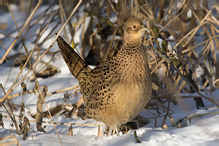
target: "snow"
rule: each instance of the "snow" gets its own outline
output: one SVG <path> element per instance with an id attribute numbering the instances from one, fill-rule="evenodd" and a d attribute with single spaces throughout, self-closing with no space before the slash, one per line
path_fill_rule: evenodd
<path id="1" fill-rule="evenodd" d="M 0 39 L 1 39 L 5 37 L 5 35 L 0 33 Z"/>
<path id="2" fill-rule="evenodd" d="M 176 122 L 187 117 L 191 117 L 197 115 L 202 115 L 201 117 L 183 121 L 180 128 L 173 127 L 168 116 L 166 122 L 168 129 L 161 128 L 163 117 L 167 112 L 162 111 L 160 116 L 157 120 L 157 126 L 154 127 L 155 119 L 158 115 L 156 110 L 143 110 L 140 115 L 149 119 L 149 124 L 146 125 L 136 130 L 138 136 L 141 142 L 137 144 L 134 135 L 134 130 L 130 130 L 127 134 L 120 134 L 120 136 L 97 137 L 98 129 L 96 125 L 89 126 L 73 125 L 73 136 L 68 136 L 67 133 L 70 125 L 56 125 L 57 130 L 62 141 L 63 145 L 92 146 L 102 145 L 107 146 L 123 146 L 121 145 L 130 146 L 136 145 L 143 146 L 147 145 L 160 146 L 166 146 L 164 145 L 173 146 L 209 146 L 207 145 L 216 146 L 219 142 L 219 109 L 213 105 L 208 100 L 203 99 L 205 107 L 197 110 L 194 99 L 189 97 L 194 96 L 199 96 L 196 93 L 190 94 L 183 93 L 176 96 L 189 96 L 187 98 L 178 100 L 178 105 L 171 104 L 170 107 L 171 111 L 171 115 Z M 6 116 L 8 115 L 3 107 L 0 107 L 0 112 L 3 116 L 4 129 L 0 125 L 0 137 L 2 138 L 13 134 L 22 146 L 37 145 L 43 145 L 47 146 L 54 145 L 61 145 L 53 124 L 43 123 L 46 133 L 36 131 L 36 125 L 34 122 L 30 122 L 31 132 L 30 130 L 28 140 L 23 140 L 21 135 L 16 134 L 15 127 L 11 127 L 12 120 Z M 76 85 L 78 85 L 78 81 L 71 75 L 65 63 L 60 54 L 57 54 L 51 63 L 55 66 L 59 68 L 59 72 L 53 76 L 45 79 L 38 78 L 40 86 L 47 85 L 49 93 L 55 91 Z M 20 70 L 19 67 L 15 67 L 11 68 L 10 62 L 0 65 L 0 81 L 7 92 Z M 13 98 L 13 103 L 19 105 L 24 101 L 25 107 L 25 116 L 30 120 L 36 120 L 29 115 L 36 113 L 36 108 L 37 96 L 35 95 L 28 94 L 26 95 L 20 96 Z M 67 123 L 94 124 L 101 123 L 91 119 L 86 119 L 84 120 L 79 117 L 73 116 L 70 118 L 60 115 L 55 115 L 53 118 L 54 122 Z M 64 103 L 63 99 L 64 93 L 61 93 L 46 97 L 45 101 L 50 109 L 51 108 Z M 72 104 L 76 103 L 82 94 L 78 93 L 70 96 L 66 103 Z M 10 38 L 3 41 L 7 50 L 17 33 L 16 30 Z M 30 74 L 24 81 L 26 84 L 28 89 L 33 89 L 34 83 L 29 80 Z M 20 21 L 25 19 L 19 15 L 20 13 L 14 4 L 13 7 L 13 12 L 18 15 L 15 17 Z M 75 42 L 80 42 L 81 36 L 82 26 L 76 33 Z M 31 42 L 25 42 L 29 50 L 33 48 L 35 44 Z M 14 94 L 22 91 L 21 87 L 19 86 L 15 88 L 12 94 Z M 8 24 L 9 22 L 11 28 L 15 28 L 13 20 L 6 19 Z M 218 89 L 212 93 L 214 97 L 218 97 L 219 93 L 219 89 Z M 7 18 L 11 14 L 7 13 L 0 16 L 1 19 Z M 51 41 L 46 41 L 43 46 L 46 48 L 50 46 Z M 42 59 L 46 62 L 50 59 L 51 56 L 47 55 Z M 5 51 L 1 46 L 0 51 L 1 57 L 4 55 Z M 18 117 L 20 110 L 19 108 L 13 112 Z M 0 89 L 0 99 L 5 95 Z M 206 96 L 212 98 L 211 94 L 202 92 Z M 52 49 L 58 50 L 58 46 L 55 44 Z M 12 50 L 10 55 L 15 53 L 20 50 Z M 102 125 L 100 127 L 103 132 L 106 126 Z M 45 34 L 47 34 L 51 31 L 50 28 L 46 30 Z M 43 121 L 53 121 L 50 119 L 44 118 Z M 0 144 L 9 141 L 7 139 L 0 142 Z M 86 27 L 90 20 L 86 18 Z M 44 104 L 43 111 L 48 110 Z M 75 90 L 71 90 L 67 92 L 70 94 Z M 43 7 L 40 11 L 42 11 L 47 7 Z M 25 69 L 23 74 L 29 70 Z M 212 114 L 206 114 L 208 113 L 214 113 Z"/>
<path id="3" fill-rule="evenodd" d="M 197 122 L 190 125 L 186 127 L 180 128 L 174 128 L 172 127 L 166 130 L 159 128 L 150 128 L 146 126 L 136 130 L 139 138 L 141 142 L 138 146 L 142 145 L 142 146 L 146 145 L 161 146 L 167 145 L 176 146 L 192 145 L 192 146 L 196 145 L 200 145 L 204 146 L 208 145 L 215 146 L 218 144 L 219 140 L 219 124 L 218 126 L 219 115 L 214 115 L 199 119 Z M 112 145 L 116 146 L 123 145 L 131 146 L 136 144 L 133 133 L 133 129 L 126 134 L 120 136 L 98 137 L 94 135 L 98 132 L 95 128 L 87 127 L 74 127 L 74 131 L 78 134 L 73 136 L 67 136 L 66 134 L 69 127 L 65 126 L 57 126 L 61 139 L 64 145 L 68 145 L 68 144 L 81 146 L 86 145 L 104 145 L 108 146 Z M 46 145 L 56 145 L 60 144 L 60 143 L 56 134 L 53 127 L 50 127 L 51 131 L 46 129 L 47 133 L 37 132 L 36 131 L 32 132 L 30 137 L 27 140 L 23 141 L 21 137 L 14 133 L 15 136 L 19 141 L 21 145 L 41 145 L 39 144 Z M 10 135 L 9 130 L 3 130 L 2 135 Z M 58 120 L 59 119 L 55 117 L 54 120 Z"/>
<path id="4" fill-rule="evenodd" d="M 187 18 L 191 18 L 192 16 L 192 10 L 190 8 L 187 12 Z"/>

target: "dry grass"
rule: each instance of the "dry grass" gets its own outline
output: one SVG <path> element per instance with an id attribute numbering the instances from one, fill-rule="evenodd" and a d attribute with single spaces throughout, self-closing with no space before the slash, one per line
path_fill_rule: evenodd
<path id="1" fill-rule="evenodd" d="M 173 113 L 169 107 L 170 103 L 176 104 L 178 98 L 188 98 L 186 97 L 180 97 L 176 98 L 176 93 L 198 93 L 199 97 L 194 97 L 198 108 L 204 106 L 203 98 L 207 99 L 214 105 L 219 106 L 218 97 L 208 98 L 199 91 L 210 92 L 215 90 L 215 85 L 218 79 L 216 79 L 216 53 L 218 45 L 218 39 L 219 37 L 217 28 L 218 22 L 216 16 L 216 10 L 218 13 L 218 6 L 211 0 L 211 8 L 207 0 L 199 1 L 185 1 L 187 0 L 176 1 L 164 0 L 160 1 L 156 0 L 150 1 L 145 0 L 121 1 L 115 2 L 111 0 L 107 0 L 100 2 L 96 0 L 92 1 L 75 2 L 67 1 L 68 5 L 66 5 L 66 1 L 59 0 L 54 3 L 59 4 L 59 9 L 54 9 L 54 4 L 50 4 L 43 14 L 34 15 L 43 1 L 39 0 L 22 27 L 18 27 L 16 21 L 8 3 L 6 3 L 6 7 L 10 12 L 16 25 L 18 34 L 9 48 L 5 48 L 3 43 L 1 43 L 6 52 L 0 61 L 1 64 L 6 63 L 16 57 L 17 64 L 13 63 L 12 68 L 16 65 L 20 65 L 20 71 L 11 85 L 9 91 L 4 91 L 4 85 L 0 86 L 6 95 L 0 99 L 0 105 L 3 105 L 10 117 L 16 126 L 17 134 L 21 132 L 18 126 L 17 120 L 13 114 L 14 104 L 11 99 L 16 97 L 19 98 L 25 94 L 36 94 L 41 101 L 36 105 L 40 107 L 45 104 L 50 118 L 52 118 L 51 109 L 49 109 L 45 101 L 45 98 L 54 94 L 59 93 L 78 88 L 79 87 L 71 87 L 57 91 L 47 93 L 46 87 L 40 87 L 38 83 L 37 77 L 48 77 L 54 75 L 58 69 L 50 64 L 51 60 L 56 56 L 58 52 L 49 51 L 62 31 L 63 31 L 66 39 L 74 48 L 78 48 L 80 53 L 89 64 L 97 65 L 101 62 L 114 56 L 118 51 L 121 45 L 122 39 L 115 36 L 123 36 L 122 26 L 127 19 L 131 16 L 138 17 L 145 21 L 152 32 L 144 43 L 147 47 L 150 60 L 149 64 L 153 78 L 153 91 L 151 101 L 146 108 L 153 109 L 166 111 L 166 115 L 158 116 L 153 118 L 163 117 L 163 123 L 161 126 L 166 127 L 166 117 L 168 116 L 174 126 L 178 127 L 171 115 Z M 17 86 L 21 85 L 26 79 L 30 79 L 36 83 L 34 89 L 27 89 L 24 83 L 22 92 L 10 95 Z M 76 33 L 81 26 L 83 31 L 80 45 L 76 44 L 73 39 Z M 13 56 L 7 56 L 12 48 L 19 49 L 25 49 L 26 54 L 20 53 Z M 49 47 L 45 50 L 41 47 L 49 38 L 54 38 Z M 36 26 L 39 28 L 39 32 L 28 37 L 27 32 L 32 30 Z M 40 116 L 35 122 L 39 122 L 41 128 L 37 129 L 42 131 L 43 116 L 39 115 Z M 27 48 L 26 43 L 31 40 L 36 45 L 32 48 Z M 69 21 L 73 15 L 79 20 L 72 25 Z M 42 59 L 46 54 L 52 57 L 48 62 L 43 62 Z M 42 38 L 42 36 L 48 28 L 52 28 L 46 37 Z M 115 22 L 110 19 L 114 14 L 118 18 Z M 84 28 L 88 17 L 90 18 L 87 29 Z M 102 131 L 97 123 L 99 131 L 98 135 L 102 136 Z M 84 10 L 83 15 L 79 15 L 79 8 Z M 199 76 L 197 69 L 203 70 L 202 75 Z M 64 110 L 67 112 L 72 116 L 72 111 Z M 23 69 L 29 69 L 24 75 Z M 38 70 L 37 67 L 39 63 L 42 64 Z M 78 102 L 77 108 L 79 109 L 81 104 Z M 59 124 L 53 121 L 51 124 Z M 34 36 L 36 39 L 29 39 Z M 31 3 L 29 7 L 34 7 Z M 56 37 L 54 32 L 58 32 Z M 68 34 L 72 34 L 69 39 Z M 158 71 L 163 69 L 163 73 Z M 31 72 L 33 76 L 28 76 Z M 4 36 L 10 36 L 8 33 Z M 89 48 L 88 52 L 85 48 Z M 37 56 L 33 56 L 34 52 Z M 72 110 L 76 107 L 72 106 Z M 17 47 L 22 44 L 20 48 Z"/>

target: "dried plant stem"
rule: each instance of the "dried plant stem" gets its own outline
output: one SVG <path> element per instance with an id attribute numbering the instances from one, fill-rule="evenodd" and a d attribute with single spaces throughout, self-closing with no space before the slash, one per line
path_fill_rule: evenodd
<path id="1" fill-rule="evenodd" d="M 181 44 L 183 40 L 189 36 L 191 33 L 191 36 L 190 37 L 184 45 L 185 45 L 191 40 L 192 36 L 194 36 L 196 32 L 197 32 L 200 27 L 207 23 L 208 22 L 204 22 L 211 13 L 212 10 L 208 12 L 205 17 L 201 20 L 199 25 L 192 30 L 183 37 L 173 48 L 174 49 L 180 44 Z"/>
<path id="2" fill-rule="evenodd" d="M 165 117 L 168 115 L 169 118 L 173 126 L 179 127 L 178 126 L 173 118 L 170 113 L 169 104 L 167 108 L 163 103 L 162 103 L 158 100 L 157 99 L 158 104 L 159 102 L 161 106 L 165 109 L 167 114 L 166 113 Z M 169 101 L 169 103 L 170 103 L 170 102 Z"/>
<path id="3" fill-rule="evenodd" d="M 23 32 L 24 30 L 28 25 L 33 16 L 34 15 L 41 4 L 42 2 L 42 0 L 39 0 L 36 6 L 32 12 L 23 26 L 19 33 L 16 37 L 12 44 L 11 45 L 8 49 L 7 51 L 2 58 L 1 60 L 0 58 L 0 64 L 2 64 L 6 57 L 13 47 Z"/>
<path id="4" fill-rule="evenodd" d="M 156 119 L 161 117 L 165 117 L 167 115 L 160 115 L 158 116 L 147 118 L 138 119 L 138 121 L 143 121 L 151 119 Z M 169 113 L 172 114 L 174 113 Z M 134 122 L 134 121 L 133 120 L 133 122 Z"/>
<path id="5" fill-rule="evenodd" d="M 21 95 L 30 94 L 39 95 L 38 91 L 37 93 L 35 89 L 30 89 L 25 92 L 21 92 L 8 96 L 7 100 L 8 99 L 11 99 Z M 49 96 L 60 93 L 75 89 L 76 89 L 80 86 L 79 85 L 75 85 L 77 86 L 74 86 L 63 89 L 51 92 L 50 92 L 46 95 Z M 40 90 L 44 88 L 44 86 L 42 86 L 38 88 L 40 89 Z"/>
<path id="6" fill-rule="evenodd" d="M 75 89 L 75 90 L 80 86 L 78 85 L 70 87 L 63 89 L 59 90 L 48 93 L 47 96 L 49 96 L 60 93 L 64 92 Z"/>
<path id="7" fill-rule="evenodd" d="M 14 124 L 18 135 L 19 133 L 20 135 L 20 131 L 16 120 L 15 116 L 13 112 L 12 106 L 9 101 L 10 100 L 7 100 L 8 106 L 11 112 L 11 114 L 3 103 L 3 106 L 10 117 Z M 3 84 L 0 85 L 4 93 L 5 94 L 6 94 L 4 89 L 2 85 Z"/>
<path id="8" fill-rule="evenodd" d="M 44 86 L 43 91 L 39 90 L 39 83 L 34 73 L 35 83 L 35 91 L 36 89 L 38 93 L 39 92 L 37 103 L 36 121 L 37 130 L 40 131 L 45 132 L 43 128 L 42 128 L 43 111 L 42 113 L 43 102 L 46 106 L 46 107 L 51 119 L 52 119 L 52 122 L 54 123 L 54 121 L 52 117 L 51 112 L 50 112 L 47 104 L 46 103 L 45 98 L 47 95 L 47 86 Z M 63 146 L 63 144 L 56 128 L 55 123 L 54 125 L 53 123 L 54 127 L 60 142 L 62 146 Z"/>
<path id="9" fill-rule="evenodd" d="M 12 116 L 4 104 L 3 105 L 3 106 L 8 114 L 15 125 L 15 127 L 18 135 L 19 133 L 20 135 L 20 131 L 16 121 L 16 119 L 12 111 Z M 10 108 L 10 105 L 9 106 Z"/>
<path id="10" fill-rule="evenodd" d="M 104 60 L 106 60 L 108 55 L 109 55 L 110 49 L 110 47 L 111 49 L 113 45 L 113 41 L 117 32 L 117 30 L 115 30 L 112 35 L 112 38 L 110 42 L 109 46 L 105 55 L 104 56 Z"/>
<path id="11" fill-rule="evenodd" d="M 201 97 L 206 99 L 207 100 L 208 100 L 218 107 L 219 107 L 219 104 L 214 101 L 214 100 L 210 98 L 205 96 L 198 91 L 194 86 L 191 82 L 190 84 L 190 81 L 186 78 L 185 77 L 173 64 L 170 60 L 163 55 L 162 56 L 162 52 L 161 54 L 157 49 L 153 47 L 148 47 L 151 48 L 155 51 L 155 52 L 159 54 L 159 56 L 163 58 L 170 66 L 174 68 L 177 72 L 189 86 L 191 86 L 193 90 L 201 96 Z"/>
<path id="12" fill-rule="evenodd" d="M 16 144 L 12 142 L 14 141 L 11 141 L 12 140 L 15 140 L 17 145 L 20 146 L 21 146 L 19 142 L 15 137 L 14 135 L 10 135 L 2 138 L 0 138 L 1 141 L 9 138 L 13 138 L 10 140 L 9 141 L 9 142 L 4 143 L 3 146 L 4 144 L 7 145 L 12 145 Z"/>
<path id="13" fill-rule="evenodd" d="M 63 125 L 67 125 L 71 126 L 69 125 L 83 126 L 96 126 L 101 125 L 99 126 L 104 125 L 106 124 L 102 123 L 92 123 L 88 124 L 76 123 L 63 123 L 55 122 L 43 121 L 41 122 L 50 124 Z M 36 123 L 36 120 L 28 120 L 31 122 Z M 11 118 L 8 116 L 2 116 L 5 118 Z M 20 118 L 15 118 L 18 119 Z"/>
<path id="14" fill-rule="evenodd" d="M 45 55 L 50 49 L 53 45 L 57 39 L 61 32 L 64 28 L 75 12 L 79 6 L 81 4 L 82 0 L 80 0 L 76 6 L 73 10 L 72 12 L 66 21 L 62 26 L 58 32 L 56 36 L 49 47 L 48 48 L 33 65 L 33 69 Z M 14 89 L 20 84 L 31 71 L 30 69 L 17 83 L 17 84 L 12 87 L 14 88 L 9 89 L 9 90 L 6 94 L 1 100 L 0 98 L 0 105 L 3 104 L 4 101 L 7 97 L 13 90 Z"/>
<path id="15" fill-rule="evenodd" d="M 61 23 L 64 24 L 64 18 L 63 20 L 65 13 L 63 6 L 62 1 L 63 0 L 59 0 L 60 14 L 61 19 Z M 69 42 L 69 39 L 65 28 L 64 27 L 64 32 L 66 39 L 67 42 Z"/>
<path id="16" fill-rule="evenodd" d="M 212 37 L 194 46 L 190 47 L 189 48 L 182 51 L 183 54 L 193 50 L 195 48 L 203 44 L 210 42 L 210 41 L 219 37 L 219 35 L 214 36 L 216 37 Z"/>
<path id="17" fill-rule="evenodd" d="M 157 68 L 161 66 L 160 65 L 164 62 L 164 59 L 162 59 L 157 65 L 156 67 L 152 69 L 151 73 L 152 75 L 155 71 L 155 70 L 159 69 Z"/>
<path id="18" fill-rule="evenodd" d="M 216 79 L 214 82 L 215 85 L 218 81 L 219 83 L 219 79 Z"/>
<path id="19" fill-rule="evenodd" d="M 42 35 L 45 31 L 47 29 L 48 25 L 52 19 L 53 18 L 51 18 L 48 23 L 43 30 L 41 34 L 36 43 L 36 44 L 30 53 L 26 61 L 20 70 L 20 71 L 13 82 L 11 86 L 4 97 L 0 99 L 0 105 L 4 103 L 5 100 L 12 91 L 18 86 L 31 71 L 30 69 L 19 81 L 18 81 L 16 85 L 14 85 L 17 80 L 25 67 L 29 61 L 31 56 L 36 48 L 37 46 L 37 44 L 40 39 Z"/>
<path id="20" fill-rule="evenodd" d="M 44 55 L 40 55 L 42 56 L 37 60 L 33 66 L 33 68 L 35 64 L 36 65 L 48 51 L 52 46 L 55 42 L 61 32 L 64 28 L 65 26 L 68 22 L 78 7 L 82 1 L 80 0 L 76 6 L 73 10 L 69 17 L 63 25 L 57 34 L 57 35 L 50 46 L 49 47 L 43 54 Z M 52 120 L 52 122 L 56 131 L 57 134 L 61 144 L 62 146 L 63 144 L 57 130 L 55 125 L 54 122 L 54 121 L 50 112 L 47 104 L 46 104 L 44 96 L 40 96 L 46 106 L 47 109 L 50 116 Z M 43 94 L 41 91 L 41 94 L 47 96 L 45 95 L 46 93 Z M 42 114 L 41 115 L 42 117 Z"/>
<path id="21" fill-rule="evenodd" d="M 46 98 L 41 95 L 43 94 L 39 94 L 38 96 L 36 110 L 37 108 L 36 113 L 36 126 L 38 131 L 45 132 L 45 131 L 42 127 L 43 112 L 42 110 L 43 106 L 43 98 Z"/>
<path id="22" fill-rule="evenodd" d="M 99 123 L 95 124 L 91 123 L 93 124 L 87 124 L 73 123 L 64 123 L 54 122 L 54 124 L 61 125 L 71 125 L 84 126 L 92 126 L 105 125 L 104 123 Z M 43 121 L 45 123 L 53 124 L 53 122 Z"/>
<path id="23" fill-rule="evenodd" d="M 135 132 L 134 130 L 134 136 L 137 143 L 141 143 L 141 142 L 138 137 L 137 134 L 136 130 Z"/>
<path id="24" fill-rule="evenodd" d="M 160 29 L 159 32 L 161 32 L 163 30 L 170 24 L 178 17 L 185 11 L 182 11 L 172 19 L 169 21 L 168 22 L 165 26 Z"/>
<path id="25" fill-rule="evenodd" d="M 219 114 L 219 112 L 211 112 L 209 113 L 201 114 L 188 117 L 183 120 L 183 121 L 190 120 L 196 118 L 200 118 L 204 116 L 211 115 L 215 115 Z"/>
<path id="26" fill-rule="evenodd" d="M 12 16 L 13 20 L 15 23 L 16 27 L 18 31 L 19 32 L 20 32 L 18 27 L 13 13 L 8 3 L 7 4 L 8 10 L 9 10 Z"/>

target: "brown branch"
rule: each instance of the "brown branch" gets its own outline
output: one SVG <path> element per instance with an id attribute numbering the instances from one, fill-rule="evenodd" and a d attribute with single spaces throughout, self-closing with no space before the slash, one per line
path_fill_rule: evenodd
<path id="1" fill-rule="evenodd" d="M 9 53 L 19 38 L 25 29 L 28 25 L 33 16 L 34 15 L 41 4 L 42 2 L 42 0 L 39 0 L 36 6 L 32 12 L 23 26 L 19 33 L 16 37 L 14 41 L 13 41 L 11 45 L 8 49 L 7 51 L 2 58 L 1 60 L 0 58 L 0 64 L 2 64 L 6 57 Z"/>
<path id="2" fill-rule="evenodd" d="M 55 122 L 43 121 L 41 122 L 50 124 L 63 125 L 70 125 L 85 126 L 96 126 L 101 125 L 99 126 L 104 125 L 106 124 L 102 123 L 92 123 L 88 124 L 76 123 L 63 123 Z M 29 120 L 29 122 L 31 122 L 35 123 L 37 121 L 35 120 Z M 11 118 L 8 116 L 2 116 L 5 118 Z M 15 118 L 18 119 L 20 118 Z M 141 118 L 140 120 L 142 120 Z"/>
<path id="3" fill-rule="evenodd" d="M 62 26 L 58 32 L 56 36 L 53 40 L 51 44 L 48 48 L 33 65 L 33 69 L 45 55 L 50 49 L 53 45 L 57 39 L 61 32 L 64 28 L 75 12 L 79 6 L 81 4 L 82 0 L 80 0 L 76 6 L 73 10 L 72 12 L 66 21 Z M 9 90 L 6 94 L 1 100 L 0 98 L 0 107 L 4 102 L 4 101 L 7 97 L 13 90 L 14 89 L 20 84 L 31 71 L 30 69 L 29 71 L 26 71 L 28 72 L 24 75 L 23 76 L 16 84 L 17 85 L 12 86 L 14 87 L 10 89 Z"/>
<path id="4" fill-rule="evenodd" d="M 25 92 L 21 92 L 8 96 L 8 99 L 11 99 L 21 95 L 30 94 L 39 95 L 38 91 L 37 93 L 35 89 L 30 89 Z M 76 89 L 80 86 L 79 85 L 75 85 L 77 86 L 74 86 L 63 89 L 51 92 L 48 93 L 47 96 L 51 96 L 52 95 L 57 94 L 71 90 Z M 41 86 L 40 88 L 39 86 L 39 90 L 43 89 L 44 87 L 45 86 Z"/>

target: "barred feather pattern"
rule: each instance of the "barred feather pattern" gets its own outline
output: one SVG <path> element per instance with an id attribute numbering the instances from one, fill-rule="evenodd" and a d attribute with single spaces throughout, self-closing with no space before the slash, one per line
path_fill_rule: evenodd
<path id="1" fill-rule="evenodd" d="M 121 51 L 115 56 L 110 60 L 104 62 L 98 66 L 89 73 L 84 75 L 79 82 L 83 96 L 85 108 L 86 115 L 98 121 L 101 121 L 108 125 L 112 126 L 124 124 L 136 117 L 145 106 L 150 98 L 152 88 L 151 81 L 151 76 L 149 70 L 147 58 L 146 49 L 139 45 L 133 45 L 123 44 Z"/>

